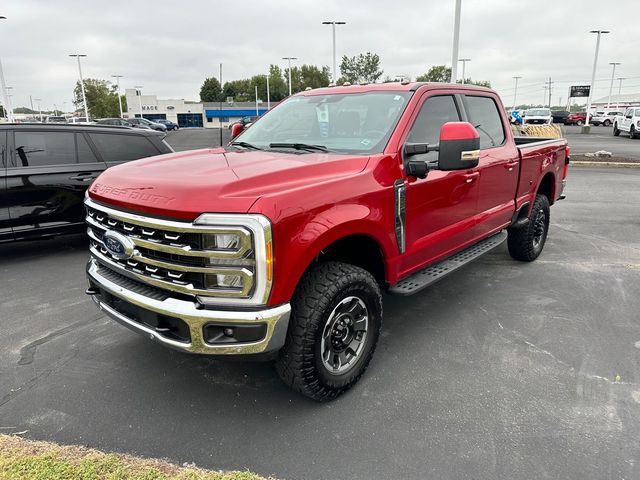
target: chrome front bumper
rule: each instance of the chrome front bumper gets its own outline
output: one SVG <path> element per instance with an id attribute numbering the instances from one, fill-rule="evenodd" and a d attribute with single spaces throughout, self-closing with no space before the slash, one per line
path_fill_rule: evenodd
<path id="1" fill-rule="evenodd" d="M 259 311 L 245 311 L 209 310 L 197 307 L 197 303 L 174 298 L 170 298 L 160 301 L 127 289 L 115 283 L 101 275 L 96 261 L 92 258 L 87 265 L 87 273 L 90 283 L 127 302 L 141 308 L 158 314 L 176 318 L 182 321 L 188 326 L 190 333 L 190 342 L 184 342 L 169 338 L 151 327 L 128 317 L 103 301 L 99 295 L 92 295 L 92 299 L 100 310 L 119 323 L 168 347 L 192 353 L 215 355 L 241 355 L 267 353 L 278 350 L 284 345 L 291 309 L 289 303 Z M 261 340 L 249 343 L 209 344 L 204 340 L 204 328 L 207 324 L 224 325 L 251 325 L 262 324 L 267 326 L 265 337 Z"/>

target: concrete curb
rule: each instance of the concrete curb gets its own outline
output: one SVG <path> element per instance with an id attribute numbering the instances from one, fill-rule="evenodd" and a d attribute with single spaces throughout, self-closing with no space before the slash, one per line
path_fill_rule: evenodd
<path id="1" fill-rule="evenodd" d="M 595 167 L 611 167 L 634 168 L 640 168 L 640 162 L 624 162 L 592 161 L 575 161 L 571 160 L 570 165 L 580 166 Z"/>

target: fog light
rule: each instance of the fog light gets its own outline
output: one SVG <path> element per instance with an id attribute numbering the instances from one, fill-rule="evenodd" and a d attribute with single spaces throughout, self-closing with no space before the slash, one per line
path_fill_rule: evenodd
<path id="1" fill-rule="evenodd" d="M 243 278 L 241 275 L 233 274 L 206 274 L 206 284 L 207 288 L 213 288 L 234 289 L 241 290 L 244 285 Z"/>
<path id="2" fill-rule="evenodd" d="M 234 333 L 234 332 L 233 328 L 227 327 L 223 329 L 223 332 L 226 337 L 233 337 Z"/>

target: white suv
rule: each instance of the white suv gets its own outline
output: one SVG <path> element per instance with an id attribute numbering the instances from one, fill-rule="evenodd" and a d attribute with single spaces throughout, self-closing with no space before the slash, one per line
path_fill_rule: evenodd
<path id="1" fill-rule="evenodd" d="M 621 111 L 612 111 L 606 112 L 602 111 L 598 111 L 593 114 L 590 120 L 591 124 L 595 126 L 602 125 L 606 127 L 610 126 L 614 123 L 616 115 L 617 116 L 623 115 Z"/>
<path id="2" fill-rule="evenodd" d="M 523 120 L 523 124 L 551 124 L 553 121 L 551 110 L 548 108 L 533 108 L 526 110 Z"/>
<path id="3" fill-rule="evenodd" d="M 625 132 L 629 133 L 630 138 L 640 137 L 640 107 L 631 107 L 626 109 L 623 115 L 620 115 L 615 118 L 613 126 L 613 132 L 614 136 L 618 136 L 621 132 Z"/>

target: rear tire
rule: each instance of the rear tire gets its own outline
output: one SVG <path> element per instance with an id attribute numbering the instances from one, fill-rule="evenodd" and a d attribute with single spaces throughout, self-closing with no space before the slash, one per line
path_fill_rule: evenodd
<path id="1" fill-rule="evenodd" d="M 611 124 L 610 120 L 605 120 L 603 123 L 603 124 L 605 127 L 609 127 Z"/>
<path id="2" fill-rule="evenodd" d="M 520 228 L 508 228 L 508 249 L 511 256 L 517 260 L 530 262 L 536 259 L 541 253 L 545 244 L 549 226 L 550 213 L 549 202 L 546 196 L 537 194 L 530 214 L 528 224 Z"/>
<path id="3" fill-rule="evenodd" d="M 618 136 L 620 135 L 620 131 L 617 127 L 617 123 L 614 123 L 613 130 L 613 134 L 614 136 Z"/>
<path id="4" fill-rule="evenodd" d="M 332 400 L 352 387 L 363 374 L 373 354 L 379 335 L 382 319 L 382 298 L 380 288 L 373 276 L 364 269 L 341 262 L 328 262 L 321 264 L 305 274 L 298 287 L 292 301 L 292 314 L 285 344 L 276 361 L 276 370 L 283 381 L 292 388 L 306 396 L 318 401 Z"/>
<path id="5" fill-rule="evenodd" d="M 576 123 L 577 126 L 581 126 L 583 125 L 583 121 L 581 120 L 577 120 Z"/>

